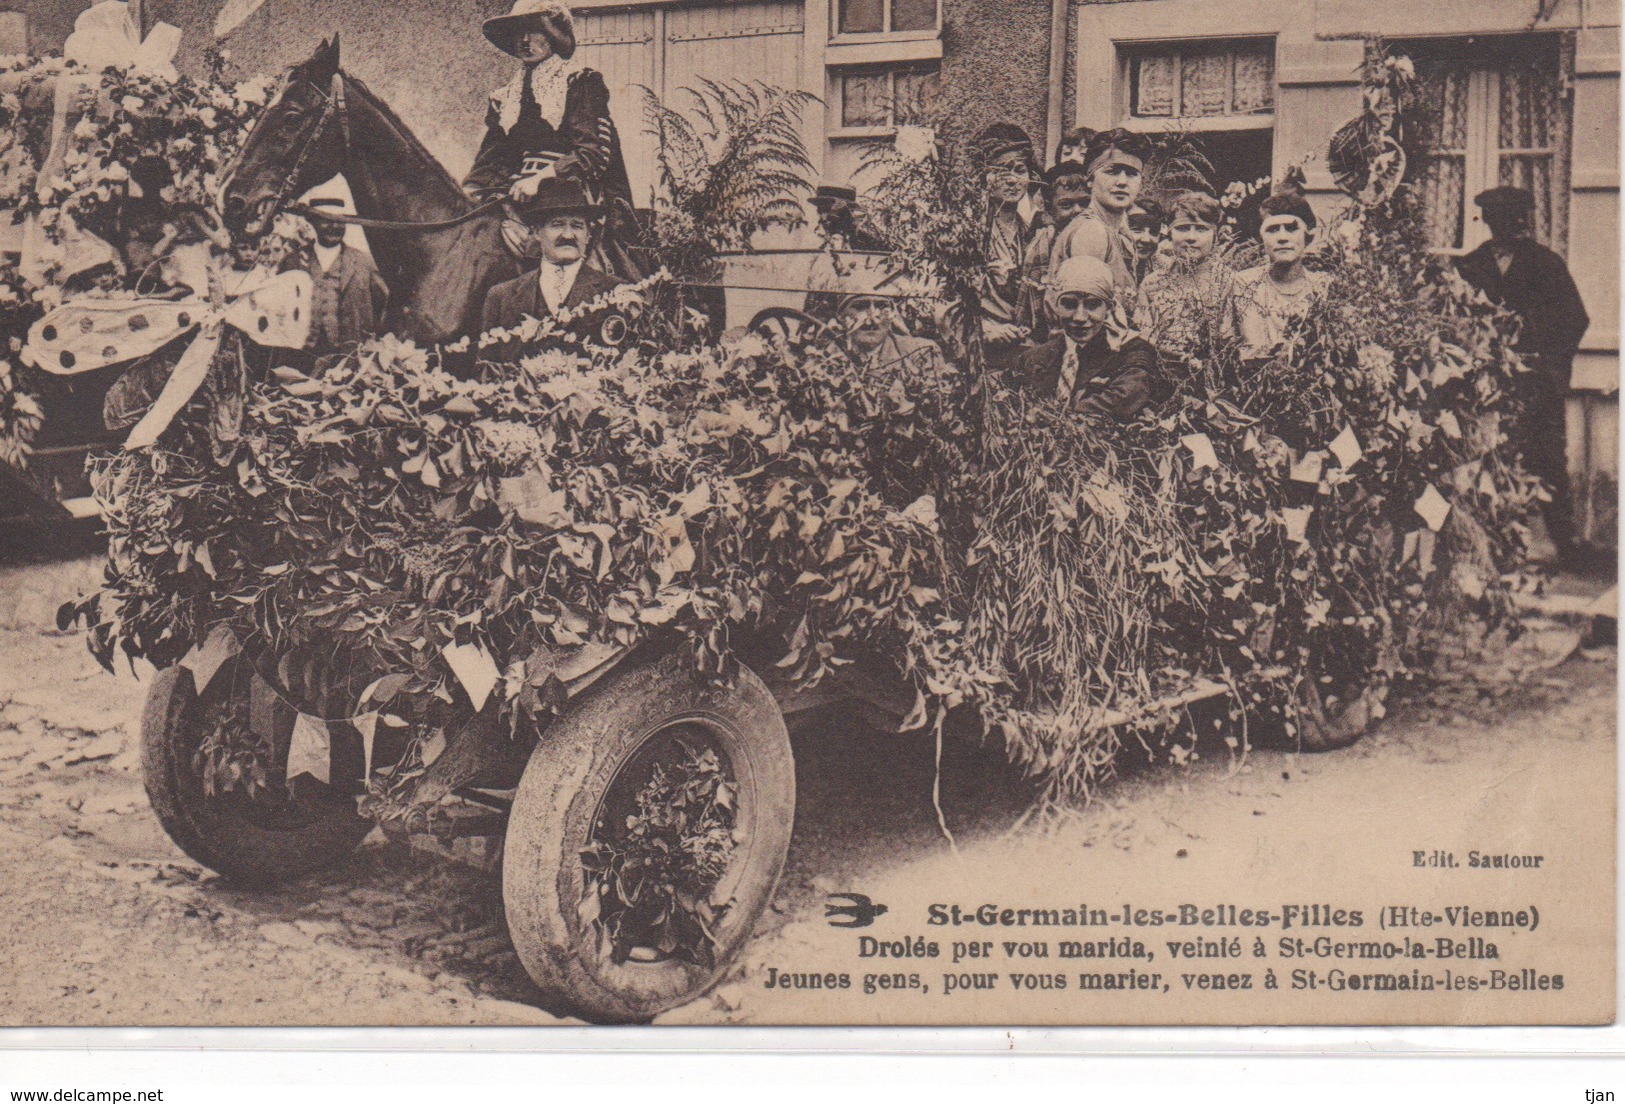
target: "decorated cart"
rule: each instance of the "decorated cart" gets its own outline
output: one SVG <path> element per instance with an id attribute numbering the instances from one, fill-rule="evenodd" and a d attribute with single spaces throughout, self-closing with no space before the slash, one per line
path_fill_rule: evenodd
<path id="1" fill-rule="evenodd" d="M 914 335 L 896 358 L 855 357 L 827 324 L 844 296 L 946 299 L 910 317 L 974 323 L 976 176 L 942 150 L 892 172 L 894 255 L 748 252 L 739 237 L 781 205 L 797 124 L 770 90 L 712 90 L 768 149 L 761 199 L 698 138 L 695 171 L 671 175 L 663 254 L 683 261 L 572 315 L 455 342 L 504 260 L 495 213 L 474 206 L 340 66 L 334 42 L 292 70 L 227 171 L 206 158 L 232 240 L 157 297 L 126 283 L 30 315 L 25 360 L 43 373 L 147 372 L 139 420 L 91 469 L 110 544 L 104 589 L 63 609 L 109 667 L 120 653 L 157 666 L 143 723 L 143 768 L 154 811 L 181 849 L 233 881 L 271 885 L 334 864 L 375 826 L 499 861 L 509 933 L 546 1006 L 599 1021 L 640 1021 L 698 997 L 728 972 L 774 890 L 794 824 L 795 776 L 785 717 L 833 701 L 942 747 L 950 716 L 963 716 L 1033 778 L 1046 805 L 1087 799 L 1127 749 L 1188 762 L 1198 720 L 1238 757 L 1266 736 L 1309 751 L 1349 744 L 1460 620 L 1494 625 L 1510 606 L 1533 487 L 1504 449 L 1502 383 L 1517 371 L 1504 319 L 1404 238 L 1417 223 L 1400 198 L 1355 210 L 1331 245 L 1334 291 L 1272 364 L 1241 364 L 1224 348 L 1131 426 L 1088 421 L 985 372 L 973 324 L 940 347 Z M 395 297 L 394 331 L 323 364 L 297 357 L 309 285 L 265 262 L 279 209 L 368 156 L 376 192 L 357 204 Z M 111 68 L 116 111 L 76 140 L 85 163 L 104 165 L 152 89 Z M 694 293 L 722 298 L 723 327 L 693 309 Z M 484 359 L 493 344 L 516 342 L 518 363 Z M 70 193 L 94 222 L 93 184 Z M 593 311 L 627 319 L 607 331 Z"/>

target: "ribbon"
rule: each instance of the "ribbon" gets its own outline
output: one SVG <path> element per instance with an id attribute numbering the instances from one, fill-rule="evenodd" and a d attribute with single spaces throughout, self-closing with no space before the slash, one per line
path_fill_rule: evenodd
<path id="1" fill-rule="evenodd" d="M 22 354 L 23 361 L 54 375 L 74 375 L 147 356 L 187 331 L 197 331 L 151 409 L 133 429 L 124 446 L 128 451 L 152 445 L 206 380 L 222 339 L 224 325 L 235 327 L 260 346 L 301 349 L 308 340 L 312 281 L 307 272 L 295 271 L 266 277 L 263 271 L 236 277 L 235 295 L 223 294 L 221 306 L 197 294 L 181 300 L 159 299 L 110 300 L 80 299 L 64 304 L 45 315 L 31 327 Z M 206 279 L 210 287 L 219 288 L 224 281 L 211 274 Z"/>
<path id="2" fill-rule="evenodd" d="M 71 129 L 70 116 L 86 96 L 100 88 L 102 70 L 108 67 L 126 68 L 173 82 L 180 78 L 172 63 L 180 42 L 181 30 L 167 23 L 158 23 L 143 41 L 129 4 L 123 0 L 105 0 L 80 13 L 63 47 L 64 60 L 82 67 L 79 71 L 68 70 L 60 73 L 55 87 L 49 144 L 36 178 L 36 191 L 43 199 L 63 168 Z M 60 267 L 59 281 L 117 257 L 108 242 L 78 227 L 69 216 L 59 218 L 57 243 L 49 239 L 35 214 L 25 220 L 20 269 L 27 281 L 39 286 L 50 282 L 52 267 Z"/>

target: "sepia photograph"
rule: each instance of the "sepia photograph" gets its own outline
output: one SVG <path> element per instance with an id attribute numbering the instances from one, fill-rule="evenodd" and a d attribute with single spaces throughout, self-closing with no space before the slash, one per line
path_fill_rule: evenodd
<path id="1" fill-rule="evenodd" d="M 1457 1026 L 1613 1024 L 1616 1010 L 1620 2 L 1595 0 L 0 0 L 0 907 L 0 1028 L 651 1025 Z"/>

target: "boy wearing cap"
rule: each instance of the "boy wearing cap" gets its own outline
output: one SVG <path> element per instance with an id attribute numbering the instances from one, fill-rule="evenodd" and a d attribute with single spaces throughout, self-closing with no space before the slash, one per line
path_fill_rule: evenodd
<path id="1" fill-rule="evenodd" d="M 336 198 L 316 198 L 307 202 L 314 214 L 309 220 L 317 237 L 307 269 L 312 281 L 311 322 L 307 348 L 318 356 L 348 348 L 377 332 L 387 304 L 388 289 L 369 254 L 345 244 L 345 223 L 318 215 L 323 210 L 343 213 L 344 202 Z"/>
<path id="2" fill-rule="evenodd" d="M 540 261 L 537 267 L 509 281 L 495 285 L 487 294 L 483 311 L 482 332 L 517 327 L 527 318 L 545 320 L 561 312 L 572 311 L 619 286 L 623 282 L 604 273 L 586 260 L 593 228 L 601 217 L 601 208 L 590 201 L 580 183 L 563 180 L 544 181 L 535 195 L 518 208 L 531 232 Z M 491 359 L 517 359 L 518 345 L 511 341 L 494 354 Z"/>
<path id="3" fill-rule="evenodd" d="M 878 374 L 883 372 L 894 375 L 905 368 L 920 372 L 939 373 L 947 369 L 938 344 L 928 339 L 915 337 L 901 330 L 893 303 L 888 297 L 866 294 L 851 294 L 840 299 L 835 310 L 832 329 L 844 352 L 856 362 Z"/>
<path id="4" fill-rule="evenodd" d="M 1577 287 L 1562 257 L 1530 237 L 1530 219 L 1534 203 L 1533 194 L 1521 188 L 1497 187 L 1475 197 L 1492 238 L 1457 263 L 1464 279 L 1519 317 L 1522 324 L 1516 348 L 1532 371 L 1519 382 L 1524 412 L 1518 423 L 1519 445 L 1527 468 L 1548 485 L 1552 500 L 1544 507 L 1548 531 L 1561 559 L 1569 558 L 1573 542 L 1572 506 L 1567 467 L 1566 405 L 1574 358 L 1590 321 Z"/>
<path id="5" fill-rule="evenodd" d="M 985 179 L 987 204 L 983 236 L 988 278 L 982 305 L 984 345 L 992 363 L 1001 363 L 1021 346 L 1025 333 L 1020 321 L 1023 263 L 1029 246 L 1037 230 L 1036 212 L 1028 207 L 1029 194 L 1038 172 L 1032 141 L 1023 128 L 1011 123 L 994 123 L 981 130 L 973 144 Z"/>
<path id="6" fill-rule="evenodd" d="M 1303 261 L 1317 223 L 1315 213 L 1305 197 L 1294 192 L 1277 192 L 1261 203 L 1259 237 L 1266 260 L 1265 264 L 1235 274 L 1228 311 L 1228 326 L 1239 342 L 1242 360 L 1266 360 L 1280 353 L 1290 324 L 1303 319 L 1331 282 L 1326 274 L 1306 269 Z"/>
<path id="7" fill-rule="evenodd" d="M 1114 308 L 1115 278 L 1108 266 L 1097 258 L 1077 255 L 1061 263 L 1045 294 L 1052 332 L 1058 330 L 1058 336 L 1023 353 L 1016 365 L 1017 384 L 1035 398 L 1054 398 L 1073 411 L 1127 422 L 1153 400 L 1159 375 L 1156 349 L 1137 335 L 1118 340 L 1108 331 L 1108 320 Z"/>

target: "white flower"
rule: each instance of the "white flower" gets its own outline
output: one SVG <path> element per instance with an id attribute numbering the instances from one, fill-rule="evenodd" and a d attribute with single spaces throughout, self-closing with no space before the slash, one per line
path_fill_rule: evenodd
<path id="1" fill-rule="evenodd" d="M 117 181 L 125 181 L 129 179 L 130 175 L 127 169 L 122 163 L 115 161 L 106 165 L 104 172 L 106 179 Z"/>
<path id="2" fill-rule="evenodd" d="M 218 125 L 218 119 L 216 111 L 213 107 L 204 107 L 198 114 L 199 120 L 206 129 L 215 129 Z"/>
<path id="3" fill-rule="evenodd" d="M 241 81 L 235 86 L 233 94 L 237 102 L 241 105 L 264 106 L 267 101 L 271 79 L 267 77 L 259 77 Z"/>
<path id="4" fill-rule="evenodd" d="M 125 95 L 120 102 L 124 110 L 133 113 L 139 112 L 145 105 L 145 101 L 139 97 L 131 95 Z"/>
<path id="5" fill-rule="evenodd" d="M 1396 377 L 1394 366 L 1395 358 L 1391 351 L 1374 343 L 1363 346 L 1357 353 L 1359 367 L 1366 375 L 1375 390 L 1384 390 L 1392 386 Z"/>
<path id="6" fill-rule="evenodd" d="M 895 139 L 895 147 L 899 155 L 904 161 L 912 163 L 922 163 L 933 159 L 937 152 L 935 130 L 930 127 L 910 125 L 897 127 Z"/>

